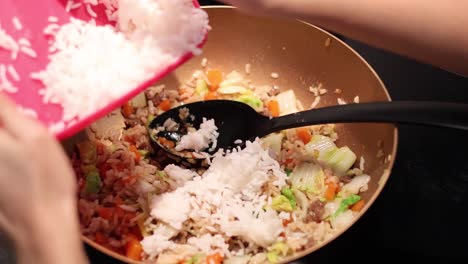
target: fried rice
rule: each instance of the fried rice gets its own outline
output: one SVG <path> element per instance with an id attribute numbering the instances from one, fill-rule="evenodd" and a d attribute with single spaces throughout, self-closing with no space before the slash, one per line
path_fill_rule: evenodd
<path id="1" fill-rule="evenodd" d="M 164 264 L 233 263 L 238 264 L 275 263 L 325 241 L 350 224 L 365 204 L 360 194 L 366 191 L 370 177 L 355 166 L 356 156 L 348 147 L 335 145 L 338 136 L 333 125 L 319 125 L 286 130 L 246 143 L 245 147 L 224 153 L 220 152 L 211 159 L 208 166 L 192 167 L 171 158 L 151 140 L 148 124 L 156 116 L 171 108 L 187 103 L 203 100 L 222 99 L 236 100 L 246 103 L 266 116 L 277 116 L 299 111 L 304 109 L 292 90 L 280 92 L 270 85 L 255 86 L 241 74 L 235 71 L 225 74 L 215 69 L 206 69 L 194 72 L 193 76 L 179 87 L 154 86 L 128 103 L 86 129 L 87 139 L 77 144 L 72 160 L 79 184 L 79 212 L 82 234 L 105 247 L 132 259 Z"/>

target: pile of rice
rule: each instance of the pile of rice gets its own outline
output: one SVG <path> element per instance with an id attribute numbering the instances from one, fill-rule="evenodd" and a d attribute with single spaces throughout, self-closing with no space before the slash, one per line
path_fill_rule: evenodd
<path id="1" fill-rule="evenodd" d="M 81 227 L 84 235 L 102 245 L 130 258 L 164 264 L 237 263 L 241 264 L 274 263 L 299 253 L 325 241 L 349 225 L 358 214 L 360 208 L 351 208 L 360 198 L 360 194 L 366 191 L 370 177 L 357 167 L 340 174 L 305 155 L 305 150 L 310 145 L 300 139 L 294 129 L 272 135 L 279 138 L 279 146 L 266 144 L 272 139 L 263 138 L 246 143 L 245 147 L 228 152 L 221 151 L 215 154 L 208 167 L 189 167 L 167 156 L 165 151 L 151 143 L 148 125 L 152 118 L 164 112 L 162 106 L 169 102 L 172 108 L 190 102 L 204 100 L 199 85 L 207 78 L 204 71 L 196 71 L 193 77 L 176 90 L 161 85 L 152 87 L 126 105 L 86 129 L 88 139 L 79 143 L 72 159 L 80 184 L 79 207 Z M 237 92 L 260 99 L 263 105 L 256 110 L 266 115 L 270 115 L 267 105 L 269 101 L 292 95 L 289 91 L 282 93 L 270 86 L 254 86 L 239 73 L 234 72 L 225 76 L 225 80 L 218 89 L 218 97 L 235 100 Z M 325 138 L 330 146 L 338 137 L 332 125 L 306 127 L 312 138 Z M 303 106 L 298 102 L 282 112 L 297 111 Z M 326 198 L 330 186 L 335 186 L 332 199 Z M 311 169 L 300 172 L 298 168 L 305 164 Z M 217 126 L 210 124 L 207 129 L 213 132 Z"/>
<path id="2" fill-rule="evenodd" d="M 207 14 L 202 9 L 195 7 L 192 0 L 83 0 L 82 2 L 69 0 L 66 6 L 68 12 L 84 6 L 92 19 L 86 21 L 74 18 L 59 25 L 57 17 L 46 18 L 50 23 L 44 30 L 44 37 L 52 37 L 49 52 L 49 63 L 43 70 L 30 73 L 30 77 L 41 82 L 45 88 L 38 91 L 45 104 L 59 104 L 63 109 L 62 118 L 50 127 L 62 129 L 106 106 L 111 102 L 125 95 L 130 91 L 151 78 L 157 73 L 171 65 L 188 53 L 198 55 L 201 51 L 197 46 L 202 42 L 209 28 Z M 32 57 L 38 56 L 31 47 L 21 46 L 0 27 L 0 47 L 11 51 L 13 61 L 20 50 Z M 13 93 L 18 90 L 5 76 L 4 66 L 0 64 L 0 90 Z M 105 10 L 106 18 L 116 24 L 96 25 L 95 18 L 102 20 L 92 8 L 99 5 Z M 16 28 L 21 28 L 19 20 L 15 19 Z"/>

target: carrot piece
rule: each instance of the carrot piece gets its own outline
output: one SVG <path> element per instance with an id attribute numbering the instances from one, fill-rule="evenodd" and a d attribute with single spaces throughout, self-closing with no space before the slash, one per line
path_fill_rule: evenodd
<path id="1" fill-rule="evenodd" d="M 338 189 L 338 184 L 337 184 L 334 182 L 330 182 L 328 183 L 327 184 L 327 188 L 325 192 L 324 197 L 326 200 L 330 201 L 334 199 L 337 191 Z"/>
<path id="2" fill-rule="evenodd" d="M 166 138 L 161 137 L 159 138 L 158 139 L 159 143 L 167 148 L 169 148 L 170 149 L 175 147 L 175 143 L 171 140 L 166 139 Z"/>
<path id="3" fill-rule="evenodd" d="M 134 112 L 134 108 L 133 107 L 130 103 L 131 102 L 126 102 L 122 107 L 122 115 L 123 113 L 124 117 L 128 117 L 127 118 L 131 116 Z"/>
<path id="4" fill-rule="evenodd" d="M 206 259 L 206 264 L 221 264 L 223 262 L 224 258 L 220 253 L 216 253 L 212 255 L 209 255 Z"/>
<path id="5" fill-rule="evenodd" d="M 124 185 L 128 186 L 132 185 L 137 181 L 138 175 L 131 175 L 126 177 L 121 180 Z"/>
<path id="6" fill-rule="evenodd" d="M 141 255 L 143 251 L 143 248 L 140 242 L 137 238 L 132 235 L 130 235 L 130 240 L 127 242 L 126 247 L 126 256 L 131 259 L 136 260 L 141 260 Z"/>
<path id="7" fill-rule="evenodd" d="M 217 93 L 213 91 L 206 93 L 204 97 L 204 100 L 215 100 L 219 97 L 217 97 Z"/>
<path id="8" fill-rule="evenodd" d="M 293 220 L 291 213 L 290 216 L 288 219 L 283 219 L 282 222 L 283 226 L 285 227 L 294 221 Z"/>
<path id="9" fill-rule="evenodd" d="M 96 152 L 98 155 L 102 155 L 103 154 L 105 149 L 105 145 L 101 143 L 97 142 L 96 145 Z"/>
<path id="10" fill-rule="evenodd" d="M 165 99 L 159 104 L 159 108 L 164 111 L 168 111 L 171 107 L 171 103 L 169 99 Z"/>
<path id="11" fill-rule="evenodd" d="M 103 233 L 99 232 L 98 232 L 95 234 L 95 238 L 94 241 L 97 242 L 97 243 L 103 245 L 101 244 L 106 244 L 108 241 L 107 235 L 106 237 Z"/>
<path id="12" fill-rule="evenodd" d="M 135 154 L 135 162 L 138 163 L 141 159 L 141 154 L 138 150 L 135 145 L 130 145 L 129 150 L 133 153 Z"/>
<path id="13" fill-rule="evenodd" d="M 311 133 L 310 132 L 307 128 L 301 127 L 296 129 L 296 133 L 299 139 L 301 139 L 305 145 L 306 144 L 309 143 L 312 137 Z"/>
<path id="14" fill-rule="evenodd" d="M 291 223 L 292 223 L 292 219 L 283 219 L 282 222 L 283 226 L 285 227 Z"/>
<path id="15" fill-rule="evenodd" d="M 100 217 L 104 219 L 109 220 L 112 218 L 113 214 L 113 209 L 111 208 L 101 207 L 100 209 L 99 207 L 98 213 Z"/>
<path id="16" fill-rule="evenodd" d="M 364 200 L 361 200 L 359 201 L 353 205 L 352 205 L 350 209 L 355 212 L 359 212 L 363 208 L 365 204 Z"/>
<path id="17" fill-rule="evenodd" d="M 278 101 L 274 100 L 272 100 L 268 102 L 267 107 L 272 117 L 278 117 L 280 113 L 279 105 Z"/>
<path id="18" fill-rule="evenodd" d="M 207 73 L 207 78 L 209 82 L 209 87 L 210 91 L 216 91 L 219 87 L 219 86 L 223 79 L 222 72 L 219 70 L 209 70 Z"/>

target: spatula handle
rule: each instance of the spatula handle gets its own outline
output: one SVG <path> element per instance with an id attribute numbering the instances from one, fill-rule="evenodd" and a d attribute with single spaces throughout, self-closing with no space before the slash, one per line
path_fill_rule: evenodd
<path id="1" fill-rule="evenodd" d="M 284 129 L 304 126 L 318 124 L 341 123 L 393 123 L 410 124 L 432 126 L 468 130 L 468 104 L 464 104 L 443 102 L 419 101 L 394 101 L 392 102 L 379 102 L 352 104 L 327 107 L 304 111 L 271 119 L 269 133 Z"/>

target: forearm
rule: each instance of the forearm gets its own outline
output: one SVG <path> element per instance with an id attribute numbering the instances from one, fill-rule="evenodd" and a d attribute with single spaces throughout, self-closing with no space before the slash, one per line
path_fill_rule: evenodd
<path id="1" fill-rule="evenodd" d="M 17 246 L 18 264 L 24 264 L 32 263 L 39 264 L 60 264 L 64 263 L 71 264 L 86 264 L 88 263 L 80 237 L 79 224 L 76 215 L 75 207 L 67 205 L 66 207 L 58 209 L 54 208 L 52 213 L 46 208 L 41 208 L 42 212 L 37 215 L 34 225 L 22 235 L 20 239 L 16 241 Z"/>
<path id="2" fill-rule="evenodd" d="M 283 9 L 289 15 L 307 21 L 348 37 L 434 65 L 463 75 L 468 76 L 468 17 L 465 12 L 468 8 L 468 1 L 458 0 L 433 1 L 421 0 L 335 0 L 290 0 L 286 1 L 279 1 L 273 8 Z"/>

